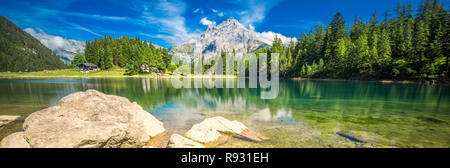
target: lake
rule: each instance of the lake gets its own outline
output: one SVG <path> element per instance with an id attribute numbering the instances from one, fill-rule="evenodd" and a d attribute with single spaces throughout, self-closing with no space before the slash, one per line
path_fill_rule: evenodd
<path id="1" fill-rule="evenodd" d="M 173 133 L 183 134 L 195 124 L 206 118 L 216 116 L 222 116 L 231 120 L 238 120 L 254 130 L 270 138 L 270 140 L 258 143 L 246 141 L 232 137 L 226 142 L 212 147 L 317 147 L 321 148 L 338 147 L 439 147 L 449 148 L 450 144 L 450 87 L 435 85 L 388 83 L 365 81 L 296 80 L 280 80 L 279 96 L 275 99 L 260 99 L 261 89 L 238 88 L 208 89 L 177 89 L 173 88 L 170 79 L 131 78 L 45 79 L 38 79 L 0 79 L 0 115 L 21 115 L 22 117 L 0 129 L 0 139 L 13 132 L 20 130 L 25 117 L 31 113 L 56 104 L 60 98 L 74 92 L 95 89 L 105 93 L 126 97 L 131 101 L 135 101 L 150 113 L 163 122 L 167 130 L 166 137 Z"/>

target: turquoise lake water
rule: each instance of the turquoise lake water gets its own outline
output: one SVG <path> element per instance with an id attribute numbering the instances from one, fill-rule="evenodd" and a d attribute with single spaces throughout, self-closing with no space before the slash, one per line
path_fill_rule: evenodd
<path id="1" fill-rule="evenodd" d="M 378 147 L 441 147 L 448 148 L 450 144 L 450 87 L 435 85 L 388 83 L 361 81 L 290 80 L 281 80 L 278 98 L 266 100 L 260 98 L 261 89 L 238 88 L 210 89 L 176 89 L 172 87 L 170 79 L 126 78 L 91 78 L 89 79 L 0 79 L 0 115 L 22 115 L 20 119 L 7 125 L 0 130 L 0 138 L 15 131 L 19 131 L 25 117 L 35 111 L 57 104 L 59 99 L 73 92 L 95 89 L 108 94 L 112 94 L 125 97 L 136 102 L 162 122 L 169 133 L 184 133 L 194 124 L 199 122 L 208 117 L 221 116 L 242 122 L 250 128 L 270 138 L 270 140 L 258 143 L 245 141 L 235 138 L 213 147 Z"/>

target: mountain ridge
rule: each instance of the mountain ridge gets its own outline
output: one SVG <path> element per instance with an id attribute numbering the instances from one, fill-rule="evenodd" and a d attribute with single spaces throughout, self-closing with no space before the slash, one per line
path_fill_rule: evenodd
<path id="1" fill-rule="evenodd" d="M 37 39 L 44 45 L 48 48 L 52 50 L 60 59 L 68 64 L 70 64 L 70 62 L 73 58 L 75 55 L 79 53 L 84 54 L 85 46 L 85 42 L 70 39 L 66 39 L 59 36 L 56 36 L 45 33 L 44 31 L 38 28 L 37 27 L 37 31 L 32 28 L 27 28 L 23 30 L 28 33 Z"/>
<path id="2" fill-rule="evenodd" d="M 61 69 L 66 67 L 62 61 L 48 48 L 42 44 L 39 40 L 30 35 L 4 16 L 0 16 L 0 71 L 9 71 L 14 72 L 23 71 L 21 72 L 30 71 L 50 70 L 57 69 Z"/>
<path id="3" fill-rule="evenodd" d="M 210 23 L 199 39 L 189 42 L 180 46 L 170 48 L 170 53 L 174 55 L 180 55 L 182 60 L 187 60 L 191 59 L 196 60 L 199 56 L 194 56 L 194 51 L 196 51 L 195 53 L 200 53 L 207 58 L 221 51 L 232 52 L 233 50 L 238 54 L 246 53 L 248 50 L 253 51 L 262 47 L 271 46 L 275 37 L 280 38 L 284 44 L 288 44 L 291 42 L 297 42 L 296 38 L 290 38 L 274 32 L 265 32 L 259 33 L 254 31 L 254 29 L 248 29 L 232 17 L 229 18 L 218 25 L 211 24 Z"/>

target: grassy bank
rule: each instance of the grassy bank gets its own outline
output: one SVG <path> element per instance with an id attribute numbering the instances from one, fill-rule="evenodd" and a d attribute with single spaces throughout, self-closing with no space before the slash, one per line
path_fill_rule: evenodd
<path id="1" fill-rule="evenodd" d="M 125 74 L 125 69 L 121 68 L 113 68 L 115 69 L 96 71 L 98 72 L 91 72 L 85 73 L 81 72 L 77 69 L 71 69 L 51 70 L 32 72 L 0 72 L 0 78 L 71 78 L 97 77 L 132 77 L 137 78 L 141 77 L 148 78 L 169 78 L 172 76 L 168 73 L 158 75 L 155 73 L 149 73 L 139 74 L 131 76 Z M 189 75 L 188 78 L 236 78 L 236 75 Z M 176 78 L 181 76 L 173 76 Z"/>
<path id="2" fill-rule="evenodd" d="M 96 78 L 94 77 L 103 78 L 107 77 L 110 78 L 116 77 L 137 78 L 169 78 L 172 76 L 168 74 L 157 75 L 156 73 L 151 73 L 139 74 L 131 76 L 125 74 L 125 69 L 121 68 L 115 68 L 108 70 L 103 70 L 95 72 L 84 73 L 79 71 L 78 69 L 71 69 L 51 70 L 32 72 L 0 72 L 0 78 L 82 78 L 89 77 Z M 326 80 L 347 81 L 351 80 L 364 81 L 370 81 L 386 83 L 401 83 L 405 84 L 412 83 L 437 84 L 449 84 L 449 82 L 441 80 L 426 80 L 422 79 L 410 80 L 386 79 L 354 79 L 332 78 L 307 78 L 296 77 L 292 78 L 283 78 L 281 79 L 300 80 Z M 233 75 L 189 75 L 188 78 L 237 78 L 237 76 Z M 176 75 L 175 75 L 174 78 L 181 77 Z"/>
<path id="3" fill-rule="evenodd" d="M 85 73 L 81 72 L 77 69 L 67 69 L 55 70 L 51 70 L 32 72 L 0 72 L 0 77 L 13 77 L 11 78 L 18 77 L 71 77 L 156 77 L 156 74 L 141 74 L 132 76 L 126 75 L 125 74 L 125 69 L 119 68 L 114 68 L 116 69 L 106 70 L 101 70 L 101 71 Z"/>

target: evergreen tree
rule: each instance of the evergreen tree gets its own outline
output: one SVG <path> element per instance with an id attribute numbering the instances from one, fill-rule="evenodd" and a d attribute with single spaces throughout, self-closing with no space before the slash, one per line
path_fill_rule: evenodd
<path id="1" fill-rule="evenodd" d="M 324 56 L 330 66 L 327 68 L 333 68 L 337 66 L 341 62 L 336 62 L 335 59 L 337 55 L 338 57 L 338 45 L 339 41 L 347 36 L 345 21 L 341 12 L 337 12 L 334 16 L 332 21 L 331 24 L 327 27 L 325 46 L 325 54 Z"/>
<path id="2" fill-rule="evenodd" d="M 81 64 L 86 63 L 87 63 L 87 61 L 84 55 L 80 54 L 76 54 L 78 55 L 75 55 L 73 59 L 71 61 L 71 66 L 75 68 L 75 67 L 79 67 Z"/>
<path id="3" fill-rule="evenodd" d="M 139 38 L 132 38 L 125 36 L 114 39 L 110 36 L 106 36 L 101 39 L 96 39 L 92 42 L 86 41 L 85 55 L 87 62 L 93 63 L 97 65 L 102 69 L 109 69 L 113 67 L 122 67 L 127 69 L 127 73 L 131 74 L 135 74 L 139 72 L 140 64 L 147 64 L 148 66 L 155 67 L 162 70 L 165 70 L 170 67 L 174 71 L 174 65 L 170 65 L 172 56 L 168 53 L 167 49 L 163 48 L 156 49 L 154 45 L 145 41 L 143 41 Z"/>

